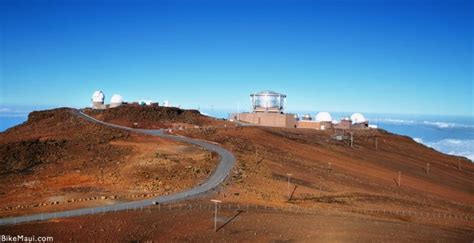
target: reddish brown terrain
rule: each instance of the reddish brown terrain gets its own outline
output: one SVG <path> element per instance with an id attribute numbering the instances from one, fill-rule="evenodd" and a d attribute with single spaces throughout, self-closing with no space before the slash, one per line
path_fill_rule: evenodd
<path id="1" fill-rule="evenodd" d="M 352 148 L 348 140 L 340 141 L 333 139 L 334 131 L 256 127 L 238 127 L 230 123 L 201 116 L 191 111 L 196 120 L 181 120 L 182 112 L 172 118 L 151 118 L 162 116 L 158 108 L 137 107 L 145 111 L 146 115 L 130 111 L 112 115 L 117 108 L 104 111 L 87 111 L 96 118 L 121 125 L 132 125 L 138 123 L 140 127 L 151 128 L 181 126 L 176 132 L 182 135 L 216 142 L 234 153 L 238 162 L 226 181 L 217 192 L 211 192 L 199 198 L 178 204 L 157 206 L 138 210 L 55 220 L 46 222 L 0 227 L 0 232 L 31 235 L 51 235 L 60 240 L 134 240 L 261 241 L 460 241 L 471 242 L 474 238 L 474 165 L 467 159 L 443 154 L 415 142 L 411 138 L 388 133 L 382 130 L 354 130 L 354 144 Z M 42 166 L 66 166 L 73 162 L 76 155 L 65 145 L 54 145 L 61 136 L 62 131 L 49 130 L 48 126 L 30 119 L 28 123 L 1 134 L 1 157 L 24 153 L 22 148 L 14 153 L 3 148 L 8 145 L 10 149 L 29 138 L 26 134 L 43 134 L 37 143 L 39 147 L 28 155 L 33 158 L 42 158 L 44 150 L 72 156 L 51 162 L 42 162 L 29 169 L 42 170 Z M 88 123 L 66 115 L 58 120 L 73 120 L 91 129 L 95 138 L 106 140 L 98 146 L 108 146 L 124 153 L 123 149 L 136 146 L 133 155 L 127 165 L 134 169 L 141 157 L 158 150 L 163 146 L 144 148 L 147 142 L 155 141 L 174 148 L 174 143 L 155 138 L 130 134 Z M 24 179 L 6 181 L 2 181 L 1 193 L 8 195 L 12 184 L 17 191 L 30 193 Z M 87 174 L 115 168 L 120 171 L 118 178 L 125 177 L 128 167 L 104 162 L 101 166 L 91 167 Z M 209 201 L 213 197 L 223 201 L 219 213 L 218 226 L 225 226 L 217 232 L 213 232 L 213 207 Z M 60 173 L 49 175 L 46 171 L 43 177 L 37 177 L 36 191 L 43 187 L 43 181 L 54 181 L 64 176 Z M 216 164 L 202 158 L 193 160 L 193 165 L 208 169 Z M 184 181 L 168 179 L 167 184 L 174 189 L 192 185 L 193 179 L 183 186 Z M 32 176 L 26 172 L 10 166 L 8 175 Z M 173 150 L 176 156 L 196 156 L 195 151 L 185 150 Z M 100 160 L 104 157 L 95 146 L 89 155 Z M 115 189 L 114 193 L 124 197 L 132 191 Z M 76 136 L 85 136 L 89 130 L 83 127 Z M 89 184 L 89 188 L 101 188 L 102 184 L 95 182 Z M 83 146 L 84 140 L 72 140 L 75 146 Z M 29 131 L 21 136 L 14 135 L 16 130 Z M 75 167 L 71 168 L 62 173 L 74 175 Z M 136 186 L 146 185 L 145 181 L 138 181 Z M 74 188 L 73 185 L 64 184 L 63 188 Z M 31 200 L 38 197 L 27 197 L 21 200 Z M 288 188 L 288 173 L 292 174 Z M 19 164 L 29 165 L 28 159 Z M 237 215 L 237 207 L 244 211 Z M 47 142 L 48 135 L 54 142 Z M 129 180 L 137 178 L 129 175 Z M 293 194 L 288 201 L 288 193 Z M 126 110 L 133 107 L 122 107 Z M 228 224 L 224 224 L 235 216 Z"/>
<path id="2" fill-rule="evenodd" d="M 89 115 L 97 119 L 110 123 L 129 127 L 150 129 L 171 128 L 191 128 L 208 127 L 210 126 L 215 127 L 229 125 L 234 125 L 231 123 L 202 115 L 196 110 L 185 110 L 174 107 L 148 106 L 143 106 L 131 104 L 103 110 L 84 109 L 84 112 Z"/>
<path id="3" fill-rule="evenodd" d="M 136 134 L 92 123 L 72 113 L 72 110 L 65 108 L 31 113 L 27 122 L 0 134 L 0 196 L 0 216 L 21 215 L 36 212 L 53 211 L 97 205 L 110 204 L 121 201 L 134 200 L 177 192 L 201 182 L 209 176 L 216 164 L 217 158 L 201 148 L 181 143 L 168 141 L 157 137 Z"/>

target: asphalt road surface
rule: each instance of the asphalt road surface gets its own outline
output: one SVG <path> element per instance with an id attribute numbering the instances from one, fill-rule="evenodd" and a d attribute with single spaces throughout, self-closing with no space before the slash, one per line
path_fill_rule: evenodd
<path id="1" fill-rule="evenodd" d="M 139 208 L 152 205 L 156 202 L 161 204 L 174 202 L 191 198 L 215 188 L 225 180 L 229 173 L 235 162 L 235 158 L 233 154 L 227 150 L 215 144 L 201 140 L 198 140 L 185 137 L 166 134 L 161 130 L 156 130 L 136 129 L 107 123 L 97 120 L 89 116 L 78 110 L 72 111 L 79 116 L 89 121 L 120 129 L 126 130 L 134 132 L 162 137 L 170 140 L 188 143 L 199 146 L 203 148 L 216 153 L 220 155 L 220 160 L 213 174 L 209 177 L 207 181 L 188 190 L 174 194 L 138 201 L 119 203 L 110 205 L 71 210 L 49 213 L 45 213 L 5 218 L 0 219 L 0 225 L 8 225 L 27 222 L 47 220 L 57 218 L 70 217 L 100 213 L 125 210 Z"/>

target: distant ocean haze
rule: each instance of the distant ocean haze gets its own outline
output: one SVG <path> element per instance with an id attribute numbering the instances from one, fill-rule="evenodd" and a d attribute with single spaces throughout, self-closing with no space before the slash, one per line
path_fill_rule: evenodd
<path id="1" fill-rule="evenodd" d="M 410 115 L 379 114 L 371 113 L 364 114 L 371 124 L 377 125 L 378 127 L 397 134 L 409 136 L 415 141 L 447 154 L 457 155 L 466 157 L 474 162 L 474 117 L 448 116 Z M 2 132 L 9 128 L 27 121 L 29 111 L 22 110 L 18 111 L 8 108 L 0 108 L 0 131 Z M 235 111 L 224 109 L 200 109 L 202 114 L 219 118 L 226 118 Z M 333 120 L 338 120 L 352 114 L 349 112 L 333 112 Z M 310 114 L 314 117 L 317 112 L 301 112 L 291 112 L 299 115 Z"/>
<path id="2" fill-rule="evenodd" d="M 17 117 L 10 117 L 0 116 L 0 132 L 2 132 L 9 128 L 20 124 L 26 121 L 27 120 L 27 116 Z"/>
<path id="3" fill-rule="evenodd" d="M 393 133 L 410 136 L 417 142 L 447 154 L 463 156 L 474 162 L 474 117 L 433 116 L 399 117 L 373 116 L 376 118 L 370 119 L 373 123 L 384 129 Z"/>

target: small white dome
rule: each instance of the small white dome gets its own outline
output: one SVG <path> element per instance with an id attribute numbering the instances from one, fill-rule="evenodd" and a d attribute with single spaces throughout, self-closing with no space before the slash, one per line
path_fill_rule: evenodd
<path id="1" fill-rule="evenodd" d="M 110 103 L 115 104 L 122 104 L 123 102 L 123 97 L 121 95 L 115 94 L 111 97 L 111 99 Z"/>
<path id="2" fill-rule="evenodd" d="M 355 113 L 351 115 L 351 119 L 353 124 L 362 123 L 367 121 L 364 116 L 360 113 Z"/>
<path id="3" fill-rule="evenodd" d="M 95 91 L 92 96 L 92 101 L 95 102 L 99 102 L 103 103 L 105 98 L 105 96 L 103 92 L 99 90 L 97 91 Z"/>
<path id="4" fill-rule="evenodd" d="M 315 120 L 318 122 L 330 122 L 332 121 L 332 117 L 330 113 L 328 112 L 320 112 L 316 115 Z"/>

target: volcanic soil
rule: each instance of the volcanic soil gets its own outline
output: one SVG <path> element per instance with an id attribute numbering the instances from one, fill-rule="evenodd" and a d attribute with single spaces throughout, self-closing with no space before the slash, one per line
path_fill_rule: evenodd
<path id="1" fill-rule="evenodd" d="M 467 158 L 446 155 L 417 143 L 408 137 L 392 134 L 380 129 L 372 129 L 347 131 L 294 129 L 259 127 L 244 127 L 218 120 L 200 123 L 180 120 L 170 122 L 185 123 L 190 126 L 165 126 L 179 128 L 172 131 L 181 135 L 215 142 L 233 152 L 238 162 L 225 182 L 217 189 L 198 198 L 178 204 L 156 206 L 132 211 L 54 220 L 45 222 L 0 227 L 3 232 L 54 236 L 58 239 L 70 240 L 99 239 L 123 240 L 228 241 L 421 241 L 472 241 L 474 237 L 474 165 Z M 123 125 L 141 123 L 141 116 L 125 113 L 113 119 L 100 114 L 111 111 L 93 111 L 96 118 Z M 215 198 L 222 200 L 218 222 L 219 232 L 213 232 L 213 205 L 208 201 Z M 348 139 L 340 141 L 334 139 L 334 133 L 348 135 L 353 132 L 354 142 L 352 148 Z M 143 127 L 162 127 L 170 121 L 159 119 Z M 179 155 L 186 156 L 190 151 L 181 151 Z M 212 118 L 202 117 L 205 121 Z M 237 209 L 244 210 L 238 214 Z"/>
<path id="2" fill-rule="evenodd" d="M 29 115 L 28 121 L 21 125 L 12 128 L 0 134 L 0 216 L 22 215 L 38 212 L 47 212 L 91 206 L 111 204 L 121 201 L 136 200 L 159 195 L 174 193 L 191 187 L 205 180 L 215 167 L 218 158 L 213 154 L 196 146 L 165 140 L 157 137 L 138 134 L 95 124 L 78 117 L 72 109 L 63 108 L 48 111 L 34 112 Z"/>

